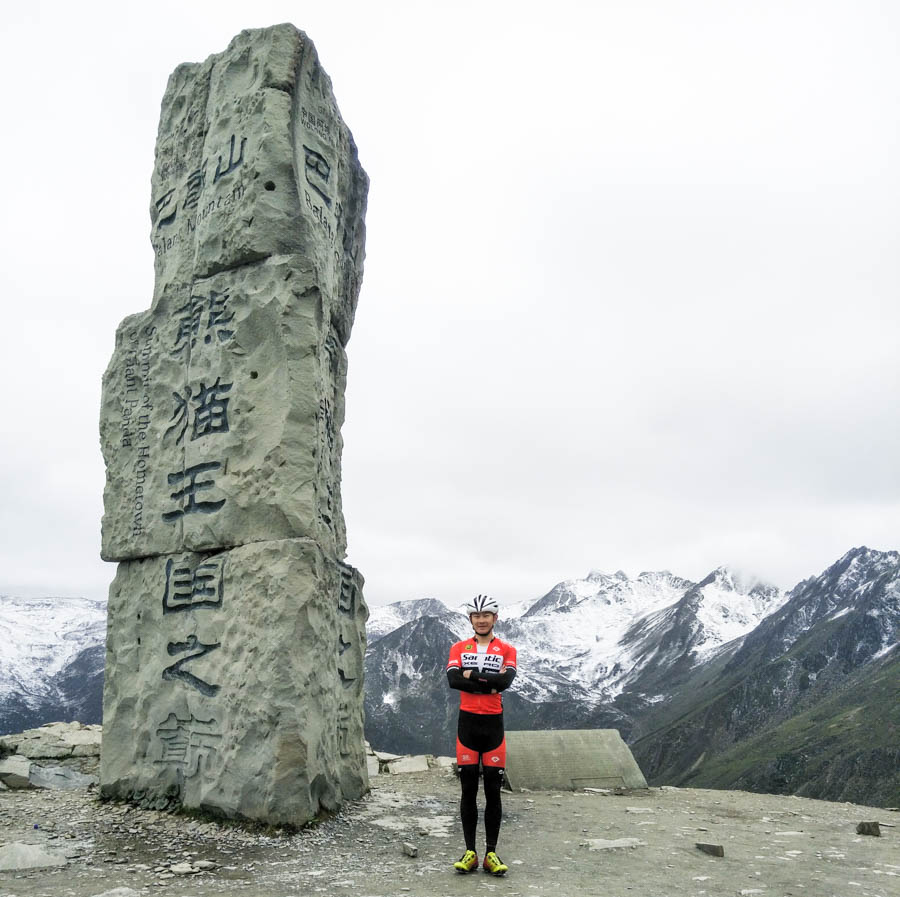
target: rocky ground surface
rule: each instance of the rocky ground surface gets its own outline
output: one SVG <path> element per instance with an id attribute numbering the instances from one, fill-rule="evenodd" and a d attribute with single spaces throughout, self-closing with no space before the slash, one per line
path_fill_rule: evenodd
<path id="1" fill-rule="evenodd" d="M 290 835 L 99 802 L 94 790 L 0 790 L 0 858 L 42 851 L 55 866 L 0 872 L 0 895 L 7 897 L 133 897 L 156 894 L 189 897 L 222 894 L 244 897 L 294 897 L 316 894 L 362 897 L 476 895 L 515 897 L 594 894 L 610 897 L 658 897 L 738 895 L 833 897 L 894 897 L 900 894 L 900 813 L 866 807 L 771 795 L 665 788 L 619 794 L 596 792 L 519 792 L 504 794 L 504 822 L 499 852 L 511 869 L 503 879 L 482 874 L 458 875 L 450 866 L 463 849 L 457 815 L 458 785 L 451 770 L 434 768 L 427 772 L 374 776 L 370 793 L 317 826 Z M 881 837 L 856 834 L 859 822 L 880 821 Z M 697 842 L 723 847 L 722 858 L 700 851 Z"/>

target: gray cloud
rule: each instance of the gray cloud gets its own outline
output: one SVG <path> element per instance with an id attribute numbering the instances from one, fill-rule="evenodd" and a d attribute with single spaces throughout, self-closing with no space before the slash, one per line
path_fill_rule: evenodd
<path id="1" fill-rule="evenodd" d="M 509 599 L 531 596 L 591 568 L 661 568 L 698 578 L 720 563 L 737 564 L 787 586 L 821 569 L 854 544 L 894 548 L 900 521 L 897 336 L 900 66 L 894 44 L 900 12 L 880 4 L 564 3 L 348 4 L 301 10 L 289 3 L 240 4 L 156 4 L 145 9 L 51 3 L 10 13 L 9 50 L 2 62 L 13 130 L 0 149 L 8 211 L 0 225 L 6 260 L 0 275 L 6 313 L 0 368 L 4 389 L 0 589 L 44 585 L 60 592 L 102 594 L 113 570 L 97 560 L 103 473 L 97 438 L 99 384 L 120 318 L 148 306 L 153 283 L 147 208 L 156 120 L 166 78 L 175 65 L 221 50 L 239 29 L 292 19 L 315 40 L 371 178 L 366 273 L 350 354 L 343 491 L 352 562 L 362 568 L 372 603 L 427 594 L 450 599 L 489 589 Z"/>

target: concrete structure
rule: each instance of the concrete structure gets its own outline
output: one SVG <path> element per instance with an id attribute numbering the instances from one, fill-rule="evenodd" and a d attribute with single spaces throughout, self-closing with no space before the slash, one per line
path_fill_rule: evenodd
<path id="1" fill-rule="evenodd" d="M 511 789 L 545 790 L 575 790 L 583 788 L 647 788 L 647 783 L 631 752 L 617 730 L 611 729 L 583 730 L 506 731 L 507 755 L 506 780 Z"/>

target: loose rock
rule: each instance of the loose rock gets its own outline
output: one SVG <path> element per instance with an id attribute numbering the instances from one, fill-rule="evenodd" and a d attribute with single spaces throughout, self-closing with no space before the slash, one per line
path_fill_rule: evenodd
<path id="1" fill-rule="evenodd" d="M 64 856 L 49 851 L 38 845 L 18 841 L 7 844 L 0 848 L 0 871 L 17 871 L 66 866 L 68 861 Z"/>
<path id="2" fill-rule="evenodd" d="M 647 842 L 634 838 L 612 839 L 614 840 L 600 839 L 588 839 L 580 843 L 582 847 L 586 847 L 591 850 L 612 850 L 626 848 L 634 848 L 643 846 L 647 846 Z"/>
<path id="3" fill-rule="evenodd" d="M 705 843 L 696 843 L 695 845 L 698 850 L 715 857 L 724 857 L 724 847 L 720 845 Z"/>

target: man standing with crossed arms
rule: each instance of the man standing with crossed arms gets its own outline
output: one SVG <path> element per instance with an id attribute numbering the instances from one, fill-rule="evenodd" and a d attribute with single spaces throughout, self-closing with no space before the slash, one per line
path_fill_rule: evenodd
<path id="1" fill-rule="evenodd" d="M 460 707 L 457 734 L 457 762 L 461 787 L 460 814 L 467 851 L 453 866 L 460 873 L 470 873 L 478 867 L 476 844 L 479 763 L 483 771 L 485 800 L 484 814 L 486 849 L 483 865 L 484 871 L 501 876 L 509 870 L 496 853 L 496 849 L 502 817 L 501 789 L 506 761 L 506 749 L 501 692 L 510 686 L 516 674 L 516 649 L 493 635 L 499 609 L 496 601 L 486 595 L 478 595 L 465 606 L 474 631 L 474 635 L 451 646 L 447 669 L 449 686 L 460 691 Z"/>

